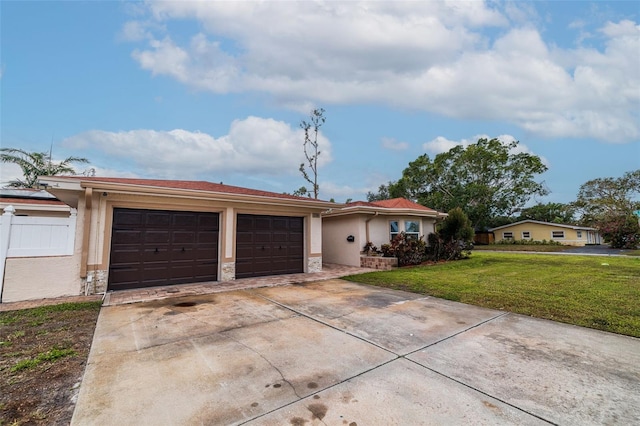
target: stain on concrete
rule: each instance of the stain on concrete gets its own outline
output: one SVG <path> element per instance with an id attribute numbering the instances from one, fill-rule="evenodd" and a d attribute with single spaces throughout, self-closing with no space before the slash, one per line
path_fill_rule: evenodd
<path id="1" fill-rule="evenodd" d="M 278 383 L 277 383 L 272 386 L 275 388 L 280 388 L 282 385 Z"/>
<path id="2" fill-rule="evenodd" d="M 254 402 L 251 404 L 251 407 L 257 407 L 259 404 L 260 403 Z"/>
<path id="3" fill-rule="evenodd" d="M 291 419 L 290 420 L 290 424 L 294 426 L 302 426 L 307 423 L 307 420 L 300 417 L 295 417 Z"/>
<path id="4" fill-rule="evenodd" d="M 313 399 L 320 399 L 320 396 L 319 395 L 315 395 L 314 394 Z"/>
<path id="5" fill-rule="evenodd" d="M 318 388 L 318 384 L 315 382 L 310 382 L 307 384 L 307 388 L 311 389 L 315 389 Z"/>
<path id="6" fill-rule="evenodd" d="M 316 419 L 321 420 L 325 417 L 328 410 L 327 406 L 323 404 L 310 404 L 307 408 L 312 414 L 312 419 L 318 418 Z"/>

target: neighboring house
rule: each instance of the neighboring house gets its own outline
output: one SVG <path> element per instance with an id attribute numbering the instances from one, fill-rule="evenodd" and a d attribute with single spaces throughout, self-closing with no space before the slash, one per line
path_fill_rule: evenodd
<path id="1" fill-rule="evenodd" d="M 333 208 L 323 214 L 323 258 L 324 262 L 354 266 L 361 266 L 361 252 L 368 241 L 380 248 L 382 244 L 388 244 L 397 235 L 402 232 L 417 237 L 425 237 L 435 231 L 435 222 L 444 219 L 447 215 L 403 198 L 395 199 L 371 202 L 355 202 L 349 203 L 340 208 Z"/>
<path id="2" fill-rule="evenodd" d="M 43 190 L 29 189 L 14 189 L 2 188 L 0 191 L 0 209 L 4 209 L 10 205 L 14 207 L 16 216 L 60 217 L 68 217 L 71 211 L 71 207 L 58 200 L 51 194 Z"/>
<path id="3" fill-rule="evenodd" d="M 31 279 L 29 274 L 6 273 L 10 280 L 5 280 L 3 302 L 76 294 L 92 294 L 115 290 L 188 283 L 224 281 L 248 277 L 322 271 L 322 220 L 319 213 L 337 205 L 329 202 L 202 181 L 189 181 L 57 176 L 40 178 L 40 183 L 53 195 L 78 212 L 72 263 L 64 272 L 48 273 L 48 282 L 35 292 L 32 286 L 23 284 Z"/>
<path id="4" fill-rule="evenodd" d="M 76 211 L 47 192 L 29 189 L 0 189 L 0 208 L 3 214 L 0 218 L 0 301 L 14 301 L 37 298 L 53 297 L 78 292 L 71 282 L 57 279 L 75 268 L 73 253 L 75 245 Z"/>
<path id="5" fill-rule="evenodd" d="M 601 239 L 598 231 L 594 228 L 553 223 L 531 220 L 524 220 L 510 224 L 490 229 L 488 230 L 495 234 L 495 241 L 508 240 L 514 240 L 555 241 L 565 245 L 582 246 L 589 244 L 601 244 Z"/>

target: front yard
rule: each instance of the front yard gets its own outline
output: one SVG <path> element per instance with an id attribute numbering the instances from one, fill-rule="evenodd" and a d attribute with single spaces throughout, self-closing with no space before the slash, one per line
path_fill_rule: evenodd
<path id="1" fill-rule="evenodd" d="M 0 312 L 0 426 L 9 425 L 16 426 L 24 424 L 35 425 L 69 424 L 75 406 L 74 401 L 85 367 L 101 302 L 85 302 L 81 303 L 66 303 L 23 310 Z"/>
<path id="2" fill-rule="evenodd" d="M 570 256 L 514 253 L 474 252 L 470 259 L 428 266 L 421 266 L 352 276 L 344 278 L 351 281 L 414 292 L 455 301 L 583 326 L 606 331 L 640 337 L 640 258 L 635 257 L 583 256 Z"/>

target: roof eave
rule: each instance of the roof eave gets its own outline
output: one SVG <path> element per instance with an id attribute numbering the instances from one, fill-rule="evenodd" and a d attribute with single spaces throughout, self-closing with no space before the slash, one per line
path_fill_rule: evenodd
<path id="1" fill-rule="evenodd" d="M 80 192 L 87 188 L 99 191 L 129 194 L 141 194 L 165 197 L 199 199 L 215 201 L 232 201 L 257 204 L 264 204 L 291 207 L 303 207 L 321 211 L 342 206 L 342 204 L 326 201 L 275 197 L 246 194 L 167 187 L 108 182 L 104 182 L 93 180 L 89 181 L 80 179 L 71 180 L 44 177 L 40 180 L 47 185 L 48 190 L 52 191 L 63 190 L 70 190 Z"/>

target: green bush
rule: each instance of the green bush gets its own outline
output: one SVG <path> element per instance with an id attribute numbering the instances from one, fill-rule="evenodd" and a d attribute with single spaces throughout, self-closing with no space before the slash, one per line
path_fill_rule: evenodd
<path id="1" fill-rule="evenodd" d="M 546 241 L 548 240 L 525 240 L 505 239 L 501 239 L 490 244 L 493 245 L 550 245 L 557 246 L 562 245 L 560 242 L 552 240 Z"/>
<path id="2" fill-rule="evenodd" d="M 391 241 L 391 244 L 385 244 L 381 246 L 382 252 L 384 257 L 397 257 L 399 266 L 416 265 L 421 264 L 426 258 L 426 244 L 422 237 L 418 238 L 408 237 L 403 231 Z"/>

